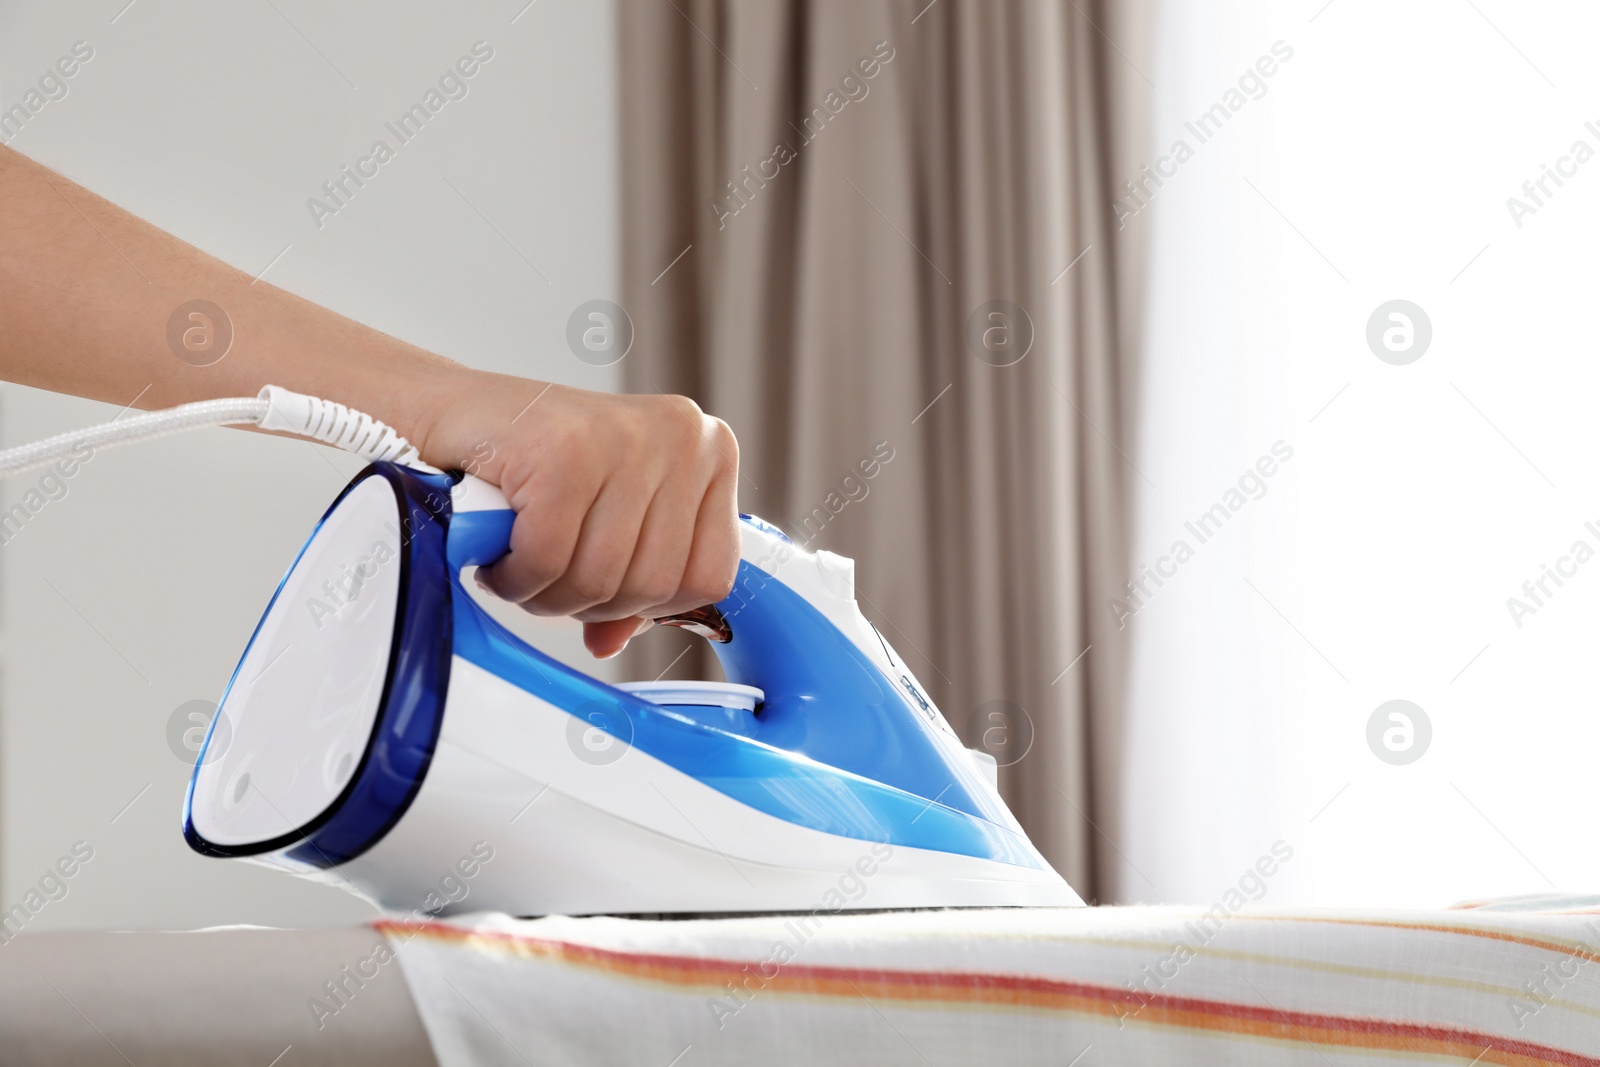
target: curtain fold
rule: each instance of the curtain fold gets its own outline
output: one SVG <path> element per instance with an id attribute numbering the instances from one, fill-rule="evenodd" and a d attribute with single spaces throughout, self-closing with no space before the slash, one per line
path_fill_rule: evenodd
<path id="1" fill-rule="evenodd" d="M 1139 4 L 893 0 L 622 0 L 619 6 L 623 148 L 623 303 L 636 332 L 623 372 L 629 390 L 682 392 L 731 423 L 742 446 L 741 507 L 783 525 L 801 544 L 856 557 L 861 606 L 900 652 L 968 744 L 991 751 L 1002 765 L 1002 791 L 1036 843 L 1085 897 L 1115 898 L 1123 643 L 1108 604 L 1127 577 L 1133 332 L 1138 249 L 1111 211 L 1113 175 L 1136 175 L 1145 78 L 1125 52 L 1145 37 Z M 628 653 L 631 675 L 705 675 L 709 656 L 677 634 L 640 639 Z"/>

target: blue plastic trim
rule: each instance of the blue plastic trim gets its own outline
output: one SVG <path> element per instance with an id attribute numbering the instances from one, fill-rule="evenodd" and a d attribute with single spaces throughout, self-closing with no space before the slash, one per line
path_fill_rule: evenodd
<path id="1" fill-rule="evenodd" d="M 460 567 L 494 561 L 508 549 L 512 511 L 468 512 L 452 517 L 448 545 L 450 578 L 455 583 L 455 654 L 738 801 L 783 820 L 839 836 L 973 856 L 1039 869 L 1042 864 L 971 766 L 952 763 L 916 719 L 921 714 L 833 624 L 784 584 L 742 561 L 735 593 L 717 606 L 734 621 L 734 641 L 717 647 L 731 680 L 762 687 L 767 698 L 751 729 L 729 730 L 705 718 L 650 703 L 572 669 L 526 644 L 492 619 L 459 586 Z"/>
<path id="2" fill-rule="evenodd" d="M 493 562 L 507 552 L 514 513 L 508 510 L 450 513 L 450 475 L 427 475 L 381 462 L 360 473 L 327 511 L 323 522 L 354 486 L 369 476 L 383 476 L 395 487 L 397 504 L 408 517 L 390 667 L 372 737 L 347 789 L 314 821 L 281 838 L 244 847 L 216 846 L 200 837 L 192 822 L 193 785 L 207 748 L 202 746 L 185 804 L 185 836 L 196 850 L 215 855 L 248 855 L 290 847 L 287 857 L 317 868 L 341 864 L 371 847 L 400 819 L 422 785 L 442 726 L 452 652 L 745 805 L 786 821 L 835 835 L 984 858 L 1037 869 L 1043 865 L 966 761 L 952 762 L 918 722 L 919 706 L 804 599 L 759 569 L 741 561 L 735 593 L 717 606 L 734 624 L 734 641 L 716 647 L 731 680 L 761 687 L 767 696 L 759 715 L 713 716 L 707 710 L 657 706 L 574 670 L 521 641 L 487 614 L 459 583 L 462 567 Z M 783 535 L 767 523 L 745 517 L 754 527 Z"/>
<path id="3" fill-rule="evenodd" d="M 780 538 L 784 541 L 793 544 L 793 539 L 785 532 L 775 525 L 759 517 L 750 514 L 740 513 L 739 518 L 758 530 L 769 533 Z"/>
<path id="4" fill-rule="evenodd" d="M 398 603 L 387 674 L 371 736 L 346 788 L 316 819 L 276 839 L 243 846 L 221 846 L 206 840 L 195 828 L 192 813 L 194 789 L 215 725 L 215 719 L 199 752 L 184 806 L 184 837 L 197 852 L 222 856 L 252 855 L 290 847 L 285 857 L 321 869 L 348 861 L 374 845 L 401 818 L 419 790 L 432 757 L 443 719 L 452 648 L 451 583 L 445 568 L 445 544 L 452 479 L 446 475 L 426 474 L 383 462 L 359 472 L 328 509 L 286 573 L 262 617 L 262 623 L 271 614 L 289 577 L 327 520 L 353 488 L 370 477 L 383 477 L 394 488 L 401 541 Z M 221 701 L 224 705 L 250 649 L 248 645 Z M 253 644 L 263 624 L 259 621 L 249 643 Z"/>

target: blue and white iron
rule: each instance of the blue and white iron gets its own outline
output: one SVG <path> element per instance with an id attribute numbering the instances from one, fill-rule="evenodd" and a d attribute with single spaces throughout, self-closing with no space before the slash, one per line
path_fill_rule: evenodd
<path id="1" fill-rule="evenodd" d="M 494 909 L 519 915 L 810 911 L 838 898 L 855 909 L 1082 904 L 1036 850 L 995 791 L 992 759 L 964 748 L 913 675 L 856 607 L 851 561 L 827 552 L 807 553 L 760 519 L 742 521 L 742 561 L 733 595 L 693 616 L 719 656 L 730 683 L 604 684 L 531 648 L 490 618 L 460 584 L 462 568 L 492 562 L 506 552 L 514 514 L 496 488 L 470 476 L 434 474 L 380 462 L 364 470 L 335 501 L 284 578 L 242 657 L 196 765 L 186 807 L 185 836 L 203 854 L 243 857 L 343 883 L 387 907 L 435 912 Z M 441 893 L 441 880 L 467 886 L 458 902 Z"/>
<path id="2" fill-rule="evenodd" d="M 46 465 L 83 447 L 102 447 L 201 426 L 238 422 L 312 438 L 374 460 L 335 500 L 284 577 L 237 666 L 198 756 L 185 803 L 184 836 L 206 855 L 246 858 L 351 889 L 394 911 L 500 910 L 513 914 L 687 914 L 979 906 L 1074 906 L 1083 902 L 1035 849 L 997 793 L 993 758 L 965 750 L 917 679 L 855 605 L 852 561 L 827 552 L 806 553 L 762 520 L 745 518 L 736 588 L 723 602 L 675 618 L 711 639 L 730 682 L 606 684 L 549 658 L 495 623 L 461 586 L 460 571 L 506 554 L 514 515 L 497 488 L 470 476 L 432 471 L 391 427 L 337 403 L 268 385 L 257 397 L 205 401 L 145 414 L 0 452 L 0 477 Z"/>

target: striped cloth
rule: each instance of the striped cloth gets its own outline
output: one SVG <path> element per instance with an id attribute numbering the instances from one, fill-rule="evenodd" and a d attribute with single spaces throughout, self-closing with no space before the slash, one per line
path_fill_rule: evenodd
<path id="1" fill-rule="evenodd" d="M 1550 898 L 1421 912 L 1247 910 L 1232 914 L 1169 907 L 937 911 L 656 921 L 610 918 L 517 920 L 485 914 L 451 922 L 379 922 L 395 948 L 442 1067 L 461 1065 L 628 1064 L 675 1067 L 709 1064 L 1050 1064 L 1056 1067 L 1165 1064 L 1415 1064 L 1419 1057 L 1465 1064 L 1600 1064 L 1600 898 Z"/>

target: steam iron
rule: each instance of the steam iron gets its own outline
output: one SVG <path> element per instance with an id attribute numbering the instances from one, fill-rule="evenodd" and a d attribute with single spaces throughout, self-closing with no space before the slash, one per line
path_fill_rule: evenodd
<path id="1" fill-rule="evenodd" d="M 736 588 L 724 601 L 673 620 L 711 639 L 730 682 L 604 684 L 530 647 L 489 617 L 460 584 L 462 568 L 493 562 L 507 551 L 514 514 L 497 488 L 475 478 L 377 462 L 360 473 L 332 504 L 287 572 L 243 653 L 198 755 L 185 804 L 185 839 L 201 854 L 246 859 L 349 888 L 392 910 L 443 914 L 498 909 L 515 915 L 688 914 L 987 906 L 1077 906 L 1083 903 L 1033 846 L 996 791 L 994 760 L 964 748 L 915 676 L 856 607 L 851 560 L 801 550 L 769 523 L 745 517 Z"/>

